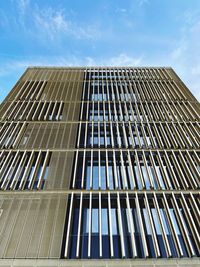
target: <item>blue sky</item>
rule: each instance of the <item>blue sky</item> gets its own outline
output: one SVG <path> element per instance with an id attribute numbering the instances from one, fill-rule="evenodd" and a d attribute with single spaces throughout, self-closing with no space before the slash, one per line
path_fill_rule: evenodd
<path id="1" fill-rule="evenodd" d="M 200 101 L 200 0 L 126 0 L 122 1 L 116 0 L 20 0 L 0 0 L 0 103 L 23 73 L 27 66 L 34 65 L 56 65 L 69 66 L 102 65 L 109 66 L 113 65 L 136 66 L 171 66 L 183 80 L 196 97 Z"/>

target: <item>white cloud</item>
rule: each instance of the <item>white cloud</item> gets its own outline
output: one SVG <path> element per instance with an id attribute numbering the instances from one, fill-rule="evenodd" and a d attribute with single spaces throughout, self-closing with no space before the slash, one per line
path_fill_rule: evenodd
<path id="1" fill-rule="evenodd" d="M 191 10 L 188 10 L 183 14 L 185 22 L 189 25 L 193 25 L 197 22 L 198 22 L 200 14 L 200 10 L 198 9 L 194 10 L 193 9 L 191 13 Z"/>
<path id="2" fill-rule="evenodd" d="M 127 11 L 127 9 L 123 8 L 118 8 L 117 7 L 116 12 L 126 13 Z"/>
<path id="3" fill-rule="evenodd" d="M 18 2 L 18 6 L 21 12 L 24 13 L 25 13 L 25 11 L 30 2 L 30 0 L 18 0 L 17 4 Z"/>
<path id="4" fill-rule="evenodd" d="M 127 55 L 127 54 L 122 53 L 118 55 L 113 57 L 103 58 L 96 58 L 86 57 L 86 65 L 89 66 L 137 66 L 141 64 L 142 58 L 142 57 L 135 58 Z"/>
<path id="5" fill-rule="evenodd" d="M 95 66 L 96 64 L 95 60 L 94 59 L 90 57 L 86 57 L 85 60 L 86 58 L 86 66 Z"/>
<path id="6" fill-rule="evenodd" d="M 75 56 L 72 55 L 69 57 L 50 56 L 46 57 L 40 57 L 32 59 L 23 60 L 7 60 L 7 63 L 4 62 L 0 63 L 0 77 L 5 76 L 13 73 L 17 70 L 22 70 L 27 67 L 30 66 L 136 66 L 140 65 L 142 58 L 143 57 L 137 58 L 132 57 L 122 53 L 117 56 L 105 58 L 99 58 L 85 57 L 79 58 Z"/>
<path id="7" fill-rule="evenodd" d="M 185 16 L 186 16 L 184 28 L 184 31 L 182 31 L 182 37 L 180 41 L 178 41 L 176 47 L 170 52 L 172 53 L 168 55 L 168 59 L 166 59 L 169 63 L 174 69 L 186 85 L 192 92 L 195 97 L 200 101 L 200 12 L 190 13 L 187 12 Z"/>
<path id="8" fill-rule="evenodd" d="M 0 28 L 1 26 L 3 30 L 4 28 L 4 30 L 8 28 L 9 24 L 9 19 L 3 10 L 0 9 Z"/>
<path id="9" fill-rule="evenodd" d="M 104 59 L 104 65 L 113 66 L 137 66 L 141 63 L 142 59 L 142 57 L 136 58 L 132 57 L 122 53 L 117 56 L 112 57 L 107 59 Z"/>
<path id="10" fill-rule="evenodd" d="M 52 10 L 54 9 L 50 8 L 46 10 L 37 11 L 39 12 L 34 12 L 34 21 L 37 28 L 40 32 L 42 31 L 46 35 L 50 36 L 51 39 L 54 39 L 55 36 L 59 31 L 66 32 L 70 30 L 71 23 L 70 21 L 66 21 L 63 14 L 62 15 L 62 11 L 54 11 Z"/>
<path id="11" fill-rule="evenodd" d="M 141 6 L 149 2 L 149 0 L 138 0 L 139 4 L 139 6 Z"/>
<path id="12" fill-rule="evenodd" d="M 172 51 L 171 55 L 174 60 L 178 59 L 178 57 L 179 59 L 181 55 L 182 56 L 187 49 L 187 42 L 184 40 L 182 40 L 179 45 L 180 46 L 178 46 Z"/>
<path id="13" fill-rule="evenodd" d="M 78 25 L 73 21 L 69 19 L 67 19 L 66 11 L 64 9 L 60 10 L 54 10 L 53 8 L 49 7 L 50 8 L 43 10 L 39 10 L 37 7 L 37 10 L 33 11 L 33 21 L 38 31 L 38 36 L 42 36 L 42 38 L 48 37 L 52 40 L 59 37 L 62 38 L 66 36 L 72 36 L 77 39 L 95 39 L 99 38 L 100 34 L 99 30 L 94 26 L 86 25 Z"/>
<path id="14" fill-rule="evenodd" d="M 191 74 L 194 75 L 200 75 L 200 63 L 199 65 L 193 66 L 191 70 Z"/>
<path id="15" fill-rule="evenodd" d="M 4 11 L 5 10 L 0 9 L 0 26 L 13 28 L 13 25 L 18 26 L 23 32 L 25 36 L 29 36 L 35 40 L 37 38 L 43 43 L 47 43 L 46 40 L 64 39 L 66 37 L 72 37 L 76 39 L 88 39 L 90 40 L 97 39 L 101 36 L 101 32 L 97 24 L 93 23 L 93 24 L 77 22 L 73 19 L 71 17 L 73 10 L 68 11 L 65 9 L 54 8 L 50 6 L 41 9 L 38 5 L 33 3 L 35 1 L 27 0 L 11 0 L 15 8 L 16 6 L 16 12 L 15 16 L 11 16 L 9 13 Z"/>
<path id="16" fill-rule="evenodd" d="M 25 27 L 25 23 L 26 11 L 29 6 L 30 0 L 18 0 L 17 3 L 19 11 L 19 22 L 23 27 L 24 29 Z"/>

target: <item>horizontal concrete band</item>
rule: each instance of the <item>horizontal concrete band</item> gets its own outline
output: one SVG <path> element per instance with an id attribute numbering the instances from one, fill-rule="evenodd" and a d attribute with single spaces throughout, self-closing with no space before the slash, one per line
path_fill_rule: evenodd
<path id="1" fill-rule="evenodd" d="M 158 267 L 162 266 L 169 267 L 187 267 L 185 266 L 199 267 L 200 265 L 200 260 L 198 259 L 163 259 L 151 260 L 153 259 L 143 260 L 145 259 L 137 260 L 71 260 L 49 259 L 40 260 L 28 259 L 19 259 L 9 260 L 5 259 L 7 260 L 0 260 L 0 266 L 3 267 L 48 267 L 46 266 L 53 267 L 70 267 L 74 266 L 85 267 L 90 267 L 94 266 L 99 267 L 115 267 L 113 266 L 120 267 L 140 267 L 144 266 L 151 267 Z"/>

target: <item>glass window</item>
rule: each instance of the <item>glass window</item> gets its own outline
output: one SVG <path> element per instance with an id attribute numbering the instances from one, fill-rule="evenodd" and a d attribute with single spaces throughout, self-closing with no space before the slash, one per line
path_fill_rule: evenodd
<path id="1" fill-rule="evenodd" d="M 92 211 L 92 233 L 95 234 L 99 233 L 99 222 L 98 224 L 99 218 L 99 209 L 97 208 L 93 208 Z"/>
<path id="2" fill-rule="evenodd" d="M 102 229 L 102 235 L 108 235 L 108 212 L 107 208 L 102 208 L 101 211 L 102 219 L 101 217 L 102 223 L 102 227 L 101 225 Z"/>
<path id="3" fill-rule="evenodd" d="M 105 165 L 102 166 L 101 164 L 101 189 L 105 190 L 106 188 L 106 170 Z"/>
<path id="4" fill-rule="evenodd" d="M 97 162 L 93 162 L 93 189 L 96 190 L 99 188 L 99 172 L 98 174 L 99 169 L 97 164 L 99 163 Z"/>

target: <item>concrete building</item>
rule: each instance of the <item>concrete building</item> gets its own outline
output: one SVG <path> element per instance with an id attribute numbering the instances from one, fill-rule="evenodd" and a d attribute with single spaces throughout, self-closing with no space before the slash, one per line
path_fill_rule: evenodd
<path id="1" fill-rule="evenodd" d="M 200 105 L 195 98 L 171 68 L 123 67 L 30 67 L 25 72 L 0 106 L 0 256 L 0 266 L 95 266 L 99 267 L 120 266 L 128 267 L 137 266 L 200 266 Z"/>

